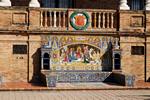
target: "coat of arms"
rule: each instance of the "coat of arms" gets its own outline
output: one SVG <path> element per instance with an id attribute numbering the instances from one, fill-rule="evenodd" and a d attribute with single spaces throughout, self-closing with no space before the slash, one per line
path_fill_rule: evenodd
<path id="1" fill-rule="evenodd" d="M 87 13 L 83 12 L 75 12 L 73 13 L 72 13 L 70 22 L 71 26 L 77 30 L 82 30 L 87 28 L 89 24 L 89 17 Z"/>
<path id="2" fill-rule="evenodd" d="M 82 14 L 77 14 L 79 15 L 76 15 L 74 19 L 75 19 L 75 23 L 77 26 L 81 26 L 81 27 L 85 25 L 87 20 L 86 21 L 86 17 Z"/>

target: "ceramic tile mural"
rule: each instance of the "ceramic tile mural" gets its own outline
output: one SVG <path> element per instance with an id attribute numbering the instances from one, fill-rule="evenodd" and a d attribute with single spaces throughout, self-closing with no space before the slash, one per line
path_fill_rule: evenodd
<path id="1" fill-rule="evenodd" d="M 72 36 L 74 35 L 60 36 L 55 35 L 47 36 L 43 35 L 42 38 L 42 39 L 46 44 L 49 40 L 49 45 L 50 45 L 52 49 L 51 56 L 51 61 L 50 65 L 52 70 L 102 70 L 102 64 L 103 66 L 106 61 L 108 65 L 109 64 L 112 62 L 108 59 L 104 60 L 106 54 L 107 52 L 107 56 L 111 56 L 111 53 L 108 52 L 111 51 L 112 47 L 112 46 L 114 43 L 114 39 L 113 37 L 95 36 Z"/>

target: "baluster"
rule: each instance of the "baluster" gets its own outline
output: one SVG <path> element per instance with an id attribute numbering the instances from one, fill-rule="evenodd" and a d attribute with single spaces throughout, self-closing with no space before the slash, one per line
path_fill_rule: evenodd
<path id="1" fill-rule="evenodd" d="M 101 28 L 101 13 L 99 13 L 99 19 L 98 24 L 98 28 Z"/>
<path id="2" fill-rule="evenodd" d="M 150 0 L 144 0 L 146 1 L 145 10 L 150 10 Z"/>
<path id="3" fill-rule="evenodd" d="M 105 28 L 105 12 L 103 12 L 103 24 L 102 28 Z"/>
<path id="4" fill-rule="evenodd" d="M 115 28 L 113 27 L 114 21 L 114 17 L 112 12 L 111 15 L 111 28 Z"/>
<path id="5" fill-rule="evenodd" d="M 58 27 L 61 27 L 61 12 L 59 10 L 58 14 L 59 22 L 58 23 Z"/>
<path id="6" fill-rule="evenodd" d="M 56 25 L 57 18 L 56 20 L 56 11 L 54 11 L 54 27 L 58 27 Z"/>
<path id="7" fill-rule="evenodd" d="M 96 11 L 94 14 L 94 28 L 96 28 Z"/>
<path id="8" fill-rule="evenodd" d="M 47 27 L 47 11 L 45 11 L 45 27 Z"/>
<path id="9" fill-rule="evenodd" d="M 110 21 L 109 18 L 109 11 L 107 14 L 107 28 L 111 28 L 109 26 Z"/>
<path id="10" fill-rule="evenodd" d="M 41 11 L 41 19 L 40 26 L 43 27 L 43 11 Z"/>
<path id="11" fill-rule="evenodd" d="M 63 12 L 63 26 L 65 29 L 65 16 L 66 12 Z"/>
<path id="12" fill-rule="evenodd" d="M 49 15 L 49 19 L 50 27 L 52 27 L 52 12 L 50 10 Z"/>

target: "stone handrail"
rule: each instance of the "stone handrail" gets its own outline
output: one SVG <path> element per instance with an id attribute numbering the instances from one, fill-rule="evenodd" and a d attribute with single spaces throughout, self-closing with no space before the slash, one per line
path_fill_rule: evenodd
<path id="1" fill-rule="evenodd" d="M 13 30 L 16 31 L 29 31 L 30 33 L 41 32 L 45 33 L 53 31 L 53 32 L 58 31 L 69 32 L 80 31 L 89 32 L 93 32 L 97 33 L 102 32 L 105 34 L 106 32 L 109 33 L 109 32 L 114 33 L 117 31 L 125 32 L 129 31 L 130 32 L 136 32 L 143 33 L 144 31 L 144 26 L 146 22 L 147 24 L 146 31 L 150 31 L 149 23 L 150 22 L 145 20 L 144 21 L 145 17 L 148 19 L 150 15 L 147 11 L 145 16 L 143 11 L 118 11 L 114 10 L 94 9 L 74 9 L 54 8 L 39 8 L 19 7 L 0 7 L 0 30 L 4 32 Z M 86 28 L 82 29 L 74 29 L 76 28 L 72 26 L 71 14 L 72 16 L 75 12 L 85 12 L 88 16 L 88 25 Z M 81 23 L 84 20 L 82 19 Z"/>
<path id="2" fill-rule="evenodd" d="M 116 20 L 117 22 L 116 14 L 116 10 L 109 10 L 91 9 L 73 9 L 55 8 L 30 8 L 24 7 L 20 8 L 16 7 L 1 7 L 0 9 L 2 18 L 1 16 L 0 21 L 1 19 L 0 25 L 0 29 L 3 30 L 22 30 L 34 32 L 35 31 L 49 32 L 50 31 L 78 31 L 78 30 L 74 28 L 71 24 L 71 15 L 75 12 L 86 12 L 86 13 L 88 16 L 88 25 L 87 27 L 83 29 L 79 29 L 79 31 L 101 31 L 110 32 L 110 31 L 115 32 L 116 30 Z"/>
<path id="3" fill-rule="evenodd" d="M 55 29 L 66 29 L 68 22 L 68 14 L 67 9 L 44 9 L 46 8 L 40 10 L 40 27 L 43 28 L 48 28 L 46 29 L 51 28 L 52 30 Z"/>
<path id="4" fill-rule="evenodd" d="M 115 24 L 116 10 L 106 10 L 90 9 L 68 9 L 52 8 L 42 8 L 38 11 L 40 11 L 40 28 L 43 30 L 75 30 L 70 24 L 70 18 L 71 14 L 75 11 L 80 11 L 78 12 L 82 11 L 87 12 L 87 13 L 89 16 L 89 25 L 86 30 L 87 31 L 110 31 L 108 30 L 113 31 L 117 30 L 115 29 Z"/>

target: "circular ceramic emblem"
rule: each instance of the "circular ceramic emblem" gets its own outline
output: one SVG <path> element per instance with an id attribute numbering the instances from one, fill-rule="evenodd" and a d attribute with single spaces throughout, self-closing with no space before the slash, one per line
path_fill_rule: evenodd
<path id="1" fill-rule="evenodd" d="M 85 12 L 81 12 L 75 11 L 77 12 L 72 13 L 70 17 L 70 23 L 73 28 L 77 30 L 82 30 L 86 29 L 89 25 L 89 15 Z"/>

